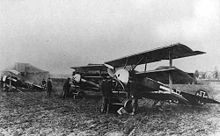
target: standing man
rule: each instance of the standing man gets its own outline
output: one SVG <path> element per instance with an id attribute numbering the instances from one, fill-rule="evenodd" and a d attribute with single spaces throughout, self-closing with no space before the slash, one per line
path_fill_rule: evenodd
<path id="1" fill-rule="evenodd" d="M 47 83 L 47 92 L 49 98 L 51 96 L 52 88 L 52 83 L 51 78 L 48 78 Z"/>
<path id="2" fill-rule="evenodd" d="M 63 86 L 64 96 L 63 94 L 63 99 L 64 99 L 68 96 L 70 87 L 71 87 L 70 82 L 70 78 L 67 78 L 67 79 L 64 84 Z"/>
<path id="3" fill-rule="evenodd" d="M 109 79 L 104 79 L 102 83 L 101 84 L 101 89 L 103 97 L 102 96 L 102 101 L 101 112 L 104 113 L 109 113 L 109 110 L 111 110 L 110 107 L 111 109 L 112 95 L 112 81 Z"/>
<path id="4" fill-rule="evenodd" d="M 43 88 L 44 92 L 46 89 L 46 82 L 44 78 L 42 81 L 42 84 L 41 84 Z"/>

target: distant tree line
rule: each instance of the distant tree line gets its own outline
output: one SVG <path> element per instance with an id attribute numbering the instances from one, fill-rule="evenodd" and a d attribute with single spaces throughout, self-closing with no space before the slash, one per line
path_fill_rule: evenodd
<path id="1" fill-rule="evenodd" d="M 220 74 L 217 67 L 215 67 L 214 71 L 208 71 L 204 72 L 196 70 L 195 69 L 194 76 L 198 79 L 214 79 L 219 80 L 220 78 Z"/>

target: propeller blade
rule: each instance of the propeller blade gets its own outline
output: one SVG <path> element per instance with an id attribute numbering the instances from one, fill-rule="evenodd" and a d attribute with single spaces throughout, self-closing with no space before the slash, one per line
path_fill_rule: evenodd
<path id="1" fill-rule="evenodd" d="M 114 67 L 108 64 L 105 64 L 103 65 L 107 67 L 107 73 L 108 73 L 110 77 L 115 78 L 115 71 Z"/>
<path id="2" fill-rule="evenodd" d="M 114 69 L 112 69 L 108 68 L 107 70 L 107 74 L 108 73 L 110 77 L 114 78 L 115 77 L 115 73 Z"/>
<path id="3" fill-rule="evenodd" d="M 114 69 L 114 67 L 108 64 L 105 64 L 103 65 L 110 69 Z"/>

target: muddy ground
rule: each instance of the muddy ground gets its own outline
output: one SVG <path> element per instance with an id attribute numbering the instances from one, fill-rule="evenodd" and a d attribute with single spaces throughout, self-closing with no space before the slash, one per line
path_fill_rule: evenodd
<path id="1" fill-rule="evenodd" d="M 51 98 L 46 97 L 46 92 L 4 92 L 0 91 L 0 136 L 9 135 L 19 136 L 20 135 L 36 135 L 47 136 L 45 135 L 63 136 L 67 135 L 72 136 L 97 135 L 116 136 L 129 135 L 127 136 L 138 135 L 143 135 L 147 136 L 156 135 L 171 135 L 175 136 L 182 135 L 196 136 L 207 135 L 220 135 L 220 105 L 208 105 L 201 107 L 196 107 L 180 105 L 166 105 L 164 111 L 155 110 L 151 108 L 153 101 L 149 100 L 141 100 L 142 105 L 137 114 L 133 116 L 125 115 L 120 116 L 116 114 L 103 114 L 99 113 L 100 100 L 96 99 L 84 99 L 78 100 L 68 99 L 64 100 L 54 94 Z"/>

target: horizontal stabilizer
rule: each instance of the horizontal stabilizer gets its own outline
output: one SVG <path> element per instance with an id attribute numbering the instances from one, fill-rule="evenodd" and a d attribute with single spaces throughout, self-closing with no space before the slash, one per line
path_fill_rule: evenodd
<path id="1" fill-rule="evenodd" d="M 184 92 L 181 92 L 181 95 L 185 98 L 192 104 L 199 104 L 199 102 L 202 103 L 213 103 L 220 104 L 220 102 L 210 98 L 206 98 L 198 96 Z"/>

